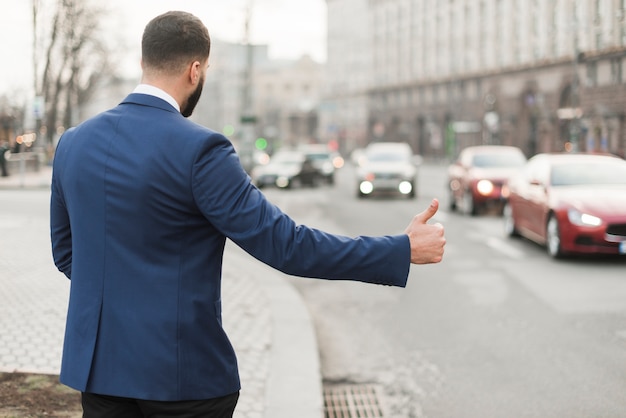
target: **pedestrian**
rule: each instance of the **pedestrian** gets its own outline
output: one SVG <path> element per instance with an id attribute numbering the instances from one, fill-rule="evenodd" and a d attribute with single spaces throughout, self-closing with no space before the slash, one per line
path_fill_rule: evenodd
<path id="1" fill-rule="evenodd" d="M 8 177 L 9 175 L 7 164 L 8 157 L 10 156 L 10 147 L 7 141 L 3 140 L 4 141 L 0 141 L 0 172 L 2 177 Z"/>
<path id="2" fill-rule="evenodd" d="M 207 28 L 195 15 L 176 11 L 157 16 L 146 25 L 142 40 L 142 81 L 119 105 L 63 133 L 54 156 L 50 214 L 52 250 L 55 264 L 71 282 L 60 382 L 82 392 L 83 417 L 183 416 L 188 417 L 231 417 L 239 396 L 240 384 L 235 353 L 221 325 L 221 286 L 222 258 L 227 238 L 261 261 L 289 275 L 317 278 L 354 280 L 383 285 L 406 286 L 410 265 L 441 262 L 445 243 L 442 225 L 427 223 L 439 208 L 437 200 L 411 220 L 404 234 L 373 237 L 344 237 L 297 224 L 253 186 L 228 138 L 188 120 L 200 96 L 209 62 L 210 40 Z"/>

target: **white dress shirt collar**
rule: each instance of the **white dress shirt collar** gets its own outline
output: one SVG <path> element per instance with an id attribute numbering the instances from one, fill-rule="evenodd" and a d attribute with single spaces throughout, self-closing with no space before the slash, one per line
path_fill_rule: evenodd
<path id="1" fill-rule="evenodd" d="M 140 84 L 134 89 L 133 93 L 145 94 L 155 96 L 164 100 L 172 106 L 178 111 L 180 112 L 180 106 L 173 97 L 161 89 L 157 87 L 151 85 L 145 84 Z"/>

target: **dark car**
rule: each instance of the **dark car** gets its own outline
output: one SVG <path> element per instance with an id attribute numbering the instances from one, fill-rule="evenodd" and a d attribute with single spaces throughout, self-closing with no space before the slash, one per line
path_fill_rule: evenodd
<path id="1" fill-rule="evenodd" d="M 519 171 L 527 160 L 526 156 L 519 148 L 511 146 L 485 145 L 467 147 L 462 150 L 455 162 L 448 167 L 448 174 L 449 206 L 452 211 L 459 209 L 466 214 L 475 215 L 485 209 L 495 206 L 498 211 L 502 210 L 506 197 L 502 191 L 502 187 L 512 175 Z"/>
<path id="2" fill-rule="evenodd" d="M 312 160 L 308 159 L 303 152 L 294 150 L 281 150 L 272 155 L 268 163 L 264 165 L 257 166 L 252 170 L 251 177 L 254 183 L 259 189 L 268 186 L 274 186 L 280 188 L 293 188 L 303 186 L 317 187 L 324 179 L 317 168 L 314 165 Z"/>
<path id="3" fill-rule="evenodd" d="M 521 235 L 546 247 L 549 254 L 554 258 L 570 254 L 626 254 L 626 161 L 618 157 L 606 155 L 584 154 L 538 154 L 530 159 L 519 175 L 511 179 L 508 185 L 509 191 L 509 198 L 504 210 L 504 223 L 506 233 L 510 236 Z"/>
<path id="4" fill-rule="evenodd" d="M 321 144 L 308 144 L 300 147 L 299 150 L 303 152 L 307 159 L 311 161 L 316 169 L 321 173 L 325 183 L 330 184 L 335 184 L 335 171 L 343 166 L 344 162 L 343 158 L 336 152 L 329 149 L 327 145 Z"/>

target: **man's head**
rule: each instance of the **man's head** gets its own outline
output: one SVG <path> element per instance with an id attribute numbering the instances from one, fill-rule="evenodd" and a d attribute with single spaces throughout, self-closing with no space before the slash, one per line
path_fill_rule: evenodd
<path id="1" fill-rule="evenodd" d="M 206 26 L 194 15 L 180 11 L 170 11 L 154 18 L 147 25 L 144 31 L 142 41 L 142 64 L 144 75 L 150 78 L 179 77 L 184 75 L 191 85 L 187 86 L 189 91 L 184 92 L 181 105 L 181 113 L 187 117 L 191 114 L 200 97 L 210 51 L 210 38 Z"/>

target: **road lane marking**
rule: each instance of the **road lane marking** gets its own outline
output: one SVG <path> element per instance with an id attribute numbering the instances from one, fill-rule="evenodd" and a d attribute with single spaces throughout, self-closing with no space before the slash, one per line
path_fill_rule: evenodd
<path id="1" fill-rule="evenodd" d="M 511 258 L 519 260 L 524 258 L 524 253 L 516 248 L 512 246 L 505 241 L 499 238 L 495 237 L 488 237 L 486 241 L 487 246 Z"/>

